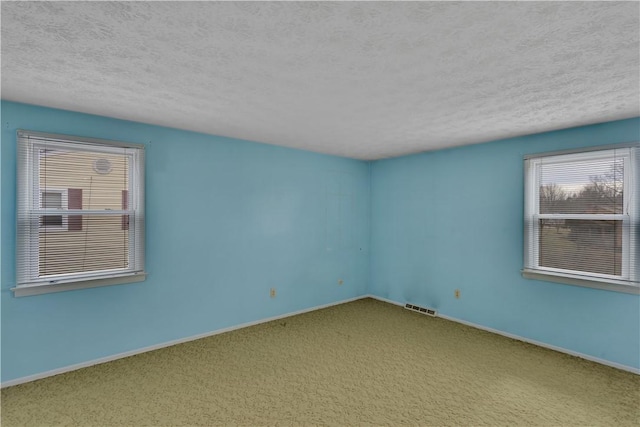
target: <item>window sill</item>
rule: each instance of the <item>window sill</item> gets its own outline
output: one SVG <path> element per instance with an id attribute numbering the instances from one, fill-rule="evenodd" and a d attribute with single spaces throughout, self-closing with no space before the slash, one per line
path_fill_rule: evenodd
<path id="1" fill-rule="evenodd" d="M 636 285 L 628 284 L 628 282 L 598 278 L 587 278 L 583 276 L 560 273 L 554 273 L 535 270 L 524 269 L 521 271 L 523 278 L 532 279 L 578 286 L 588 287 L 598 289 L 633 294 L 640 294 L 640 286 Z"/>
<path id="2" fill-rule="evenodd" d="M 138 273 L 124 276 L 103 278 L 101 279 L 94 279 L 83 281 L 54 284 L 40 284 L 18 286 L 10 289 L 14 292 L 14 297 L 21 297 L 74 290 L 130 283 L 141 282 L 146 279 L 146 273 Z"/>

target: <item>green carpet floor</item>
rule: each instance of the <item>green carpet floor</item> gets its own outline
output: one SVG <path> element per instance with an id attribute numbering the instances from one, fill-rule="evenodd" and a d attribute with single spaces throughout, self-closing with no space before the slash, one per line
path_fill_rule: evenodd
<path id="1" fill-rule="evenodd" d="M 2 426 L 68 426 L 291 425 L 453 425 L 640 426 L 640 380 L 639 376 L 437 318 L 432 318 L 375 300 L 365 299 L 119 360 L 2 390 Z"/>

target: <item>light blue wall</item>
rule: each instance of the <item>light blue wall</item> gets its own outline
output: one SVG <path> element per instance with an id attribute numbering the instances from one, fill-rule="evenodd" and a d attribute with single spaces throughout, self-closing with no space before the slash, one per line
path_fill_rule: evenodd
<path id="1" fill-rule="evenodd" d="M 399 302 L 408 301 L 437 308 L 443 314 L 636 368 L 640 367 L 640 296 L 523 279 L 520 275 L 522 261 L 523 154 L 639 140 L 640 118 L 368 163 L 237 140 L 3 101 L 1 105 L 0 186 L 0 294 L 2 382 L 152 345 L 370 293 Z M 147 282 L 14 299 L 8 288 L 15 286 L 15 132 L 16 128 L 144 143 L 147 147 Z M 269 287 L 277 287 L 278 297 L 269 299 Z M 456 301 L 452 292 L 460 288 L 463 297 Z"/>
<path id="2" fill-rule="evenodd" d="M 3 101 L 1 141 L 1 306 L 2 382 L 94 359 L 365 294 L 369 278 L 369 164 L 360 161 L 112 119 Z M 18 298 L 8 289 L 15 286 L 15 222 L 16 130 L 21 129 L 127 141 L 146 144 L 147 269 L 149 274 L 147 282 Z M 269 288 L 277 288 L 277 298 L 269 298 Z"/>
<path id="3" fill-rule="evenodd" d="M 640 296 L 525 279 L 520 274 L 523 257 L 523 155 L 533 153 L 640 140 L 640 119 L 626 120 L 475 145 L 374 162 L 372 168 L 371 294 L 402 303 L 410 302 L 435 308 L 446 315 L 628 366 L 640 368 Z M 453 293 L 456 288 L 461 290 L 461 298 L 456 300 Z"/>

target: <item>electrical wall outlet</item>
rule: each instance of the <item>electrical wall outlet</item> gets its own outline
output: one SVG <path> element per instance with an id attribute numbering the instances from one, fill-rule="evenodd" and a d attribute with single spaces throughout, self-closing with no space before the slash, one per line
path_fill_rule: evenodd
<path id="1" fill-rule="evenodd" d="M 338 285 L 342 285 L 344 283 L 343 279 L 339 279 L 338 281 Z"/>
<path id="2" fill-rule="evenodd" d="M 461 290 L 457 289 L 454 291 L 454 295 L 456 299 L 459 299 L 460 297 L 460 291 Z"/>
<path id="3" fill-rule="evenodd" d="M 269 294 L 271 298 L 277 297 L 276 296 L 276 290 L 275 288 L 271 288 Z"/>

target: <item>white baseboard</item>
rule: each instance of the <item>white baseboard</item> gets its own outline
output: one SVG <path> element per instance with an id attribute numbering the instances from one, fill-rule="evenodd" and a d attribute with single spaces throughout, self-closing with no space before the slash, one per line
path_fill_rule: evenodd
<path id="1" fill-rule="evenodd" d="M 338 305 L 366 298 L 370 298 L 402 307 L 404 307 L 403 303 L 398 302 L 374 295 L 368 294 L 339 301 L 292 312 L 213 331 L 170 341 L 88 361 L 11 380 L 0 383 L 0 388 L 8 387 L 96 365 L 131 356 L 183 343 L 256 325 Z M 609 361 L 523 337 L 438 313 L 438 317 L 459 323 L 521 341 L 567 354 L 640 375 L 640 369 Z"/>
<path id="2" fill-rule="evenodd" d="M 366 296 L 366 297 L 378 300 L 384 302 L 402 307 L 406 306 L 405 305 L 404 303 L 397 302 L 386 298 L 377 296 L 372 294 L 370 294 Z"/>
<path id="3" fill-rule="evenodd" d="M 92 360 L 71 365 L 55 369 L 32 375 L 22 377 L 0 383 L 0 388 L 8 387 L 37 380 L 56 375 L 96 365 L 135 355 L 179 344 L 204 338 L 248 327 L 301 314 L 326 308 L 333 306 L 351 302 L 368 297 L 368 295 L 361 296 L 300 310 L 280 315 L 245 323 L 200 334 L 165 342 L 157 344 Z"/>
<path id="4" fill-rule="evenodd" d="M 535 345 L 588 360 L 601 364 L 640 375 L 640 368 L 633 367 L 610 361 L 574 351 L 553 345 L 520 336 L 492 328 L 484 326 L 442 314 L 438 312 L 437 317 L 447 320 L 459 323 L 503 336 Z M 371 294 L 366 296 L 373 299 L 399 306 L 404 307 L 405 303 L 401 303 Z M 406 301 L 410 303 L 412 301 Z"/>

